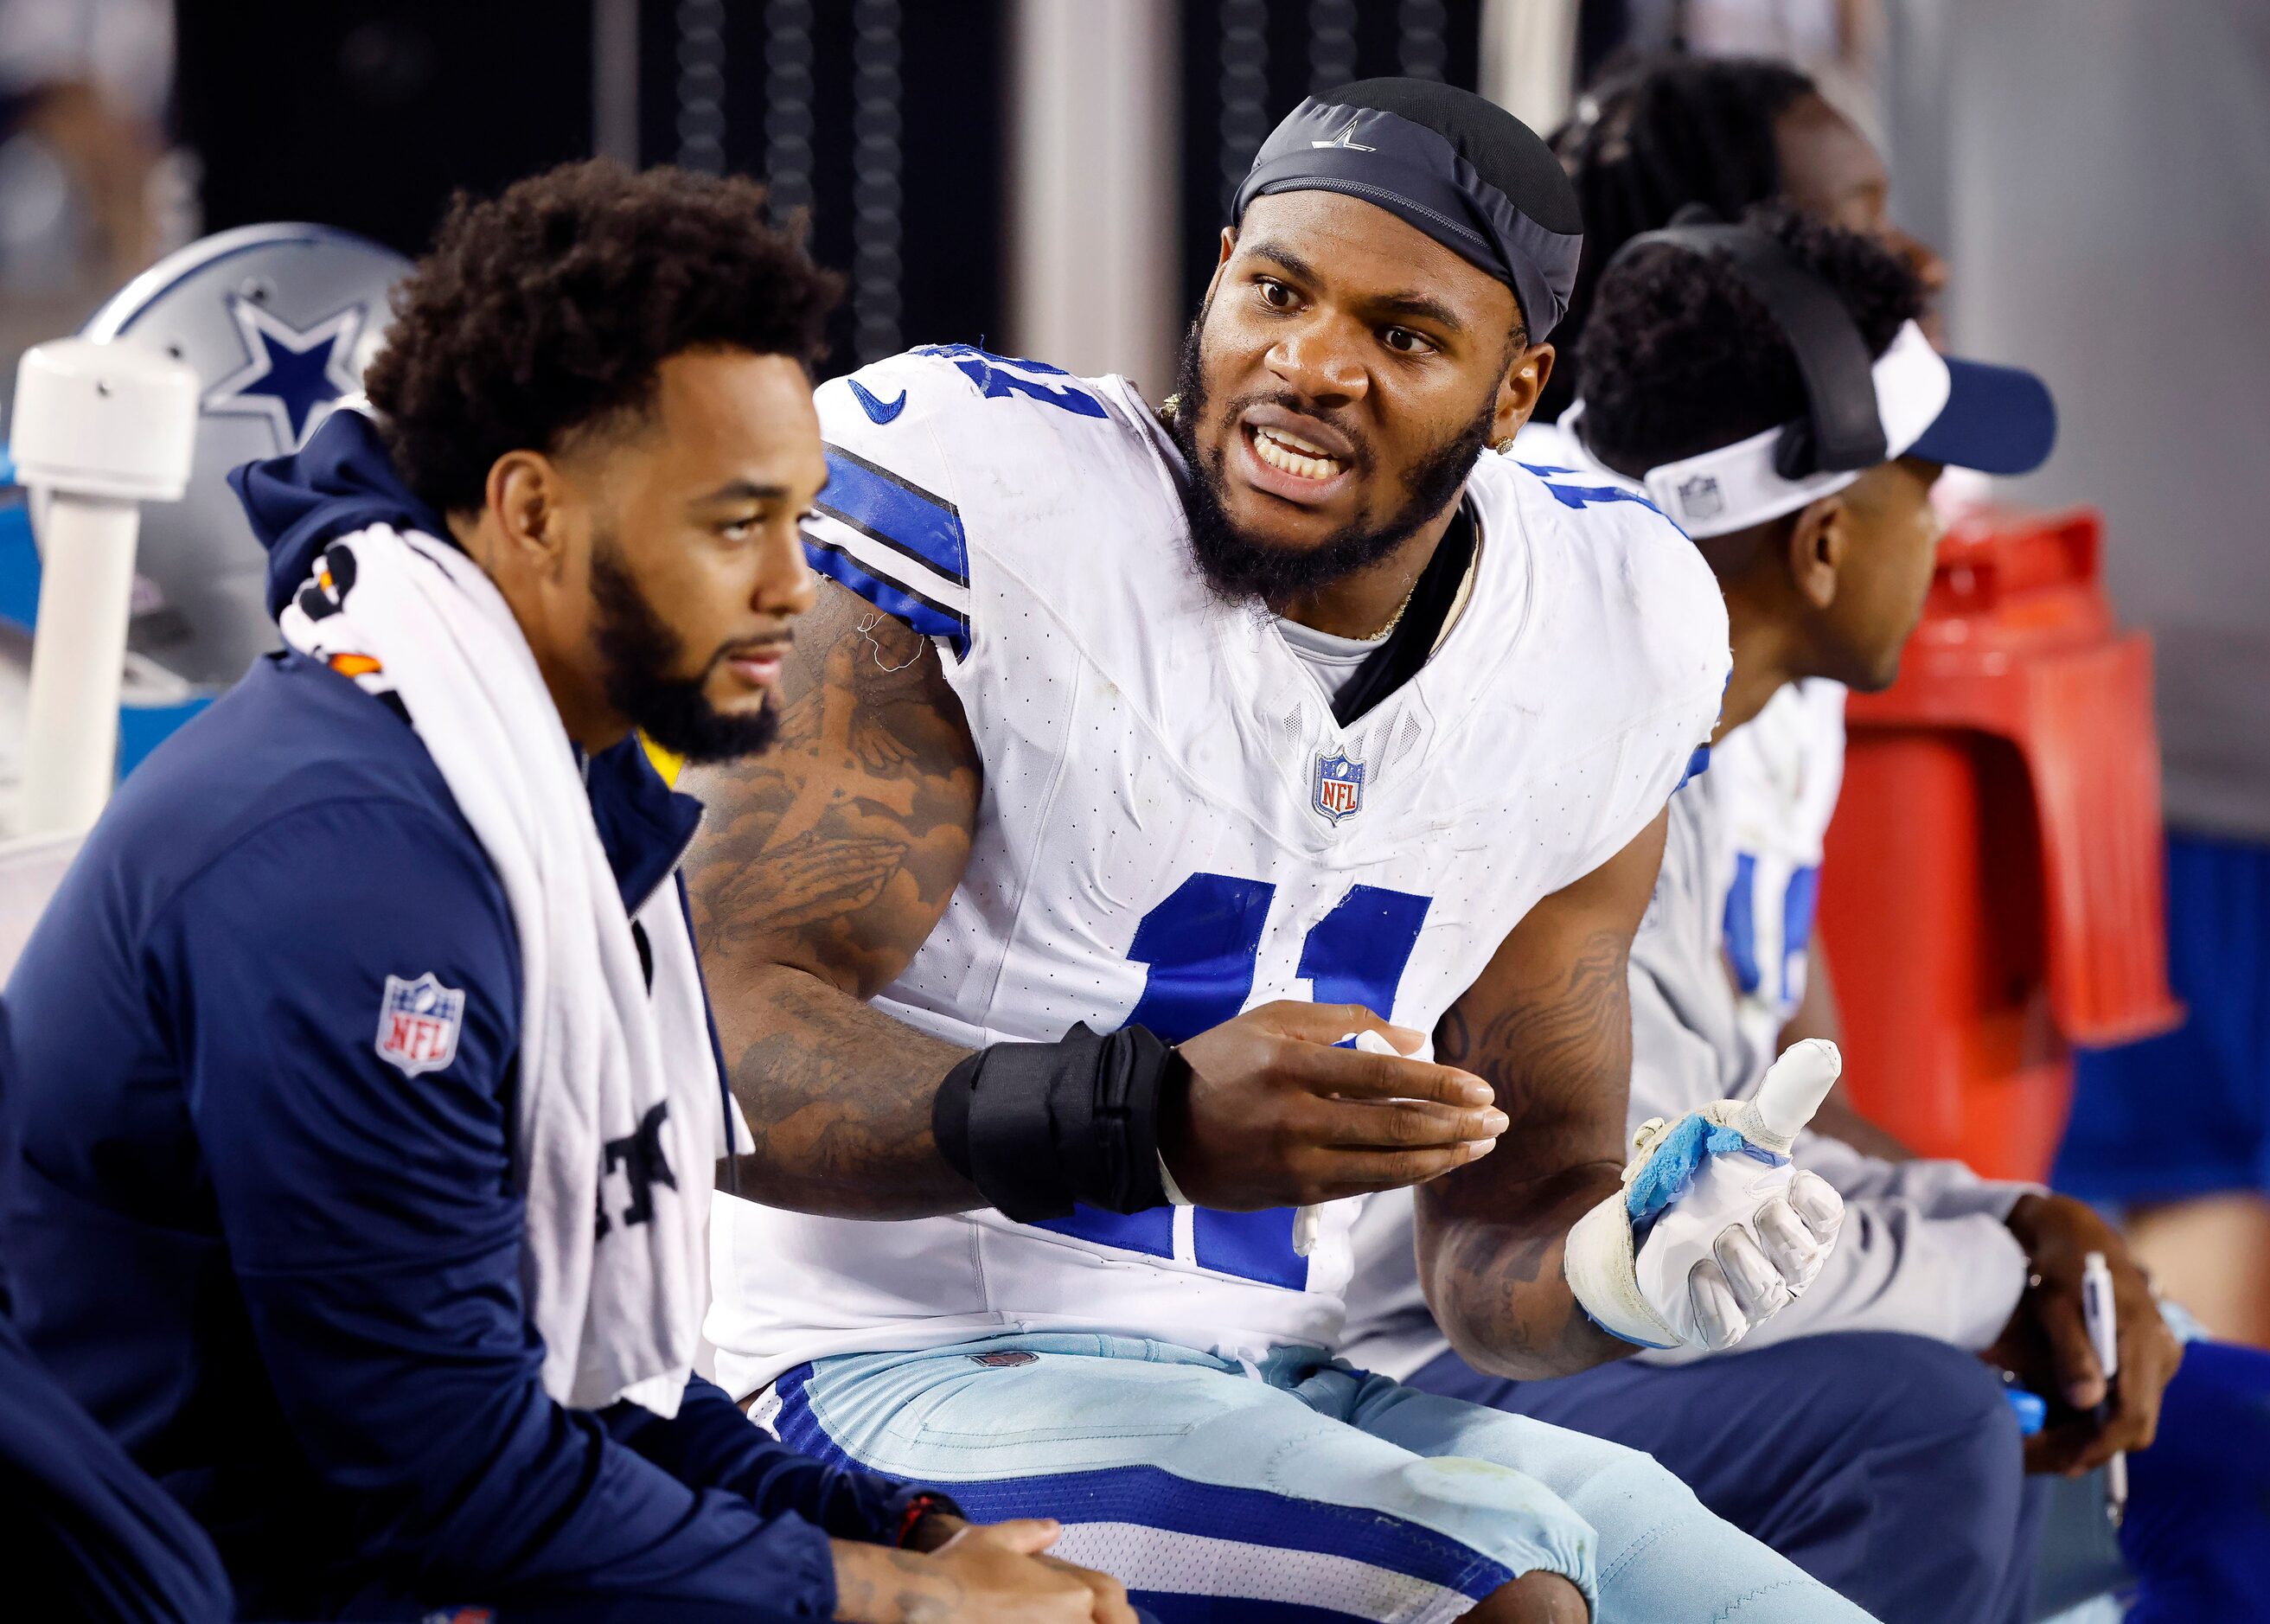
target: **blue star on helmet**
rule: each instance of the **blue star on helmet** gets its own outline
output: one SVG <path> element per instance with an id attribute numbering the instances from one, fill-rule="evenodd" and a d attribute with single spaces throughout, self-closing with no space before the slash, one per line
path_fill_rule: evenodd
<path id="1" fill-rule="evenodd" d="M 350 367 L 366 311 L 360 304 L 342 310 L 307 330 L 298 330 L 247 298 L 231 296 L 228 306 L 243 341 L 248 364 L 213 385 L 204 397 L 204 410 L 219 414 L 265 416 L 274 428 L 279 451 L 291 452 L 304 443 L 308 431 L 338 399 L 359 389 L 359 382 Z"/>

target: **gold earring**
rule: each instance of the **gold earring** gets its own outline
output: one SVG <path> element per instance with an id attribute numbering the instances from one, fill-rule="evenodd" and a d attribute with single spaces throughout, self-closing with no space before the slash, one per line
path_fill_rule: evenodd
<path id="1" fill-rule="evenodd" d="M 1495 452 L 1502 455 L 1510 454 L 1515 447 L 1516 440 L 1510 436 L 1495 443 L 1491 449 Z"/>

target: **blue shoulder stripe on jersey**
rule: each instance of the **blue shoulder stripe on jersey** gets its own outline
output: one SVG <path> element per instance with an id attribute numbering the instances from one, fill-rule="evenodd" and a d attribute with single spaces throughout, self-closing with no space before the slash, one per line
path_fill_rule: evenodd
<path id="1" fill-rule="evenodd" d="M 1754 908 L 1756 857 L 1753 853 L 1737 853 L 1734 876 L 1726 898 L 1724 923 L 1725 948 L 1742 992 L 1746 995 L 1756 993 L 1762 980 L 1758 961 Z"/>
<path id="2" fill-rule="evenodd" d="M 830 443 L 825 447 L 829 478 L 815 504 L 819 510 L 884 545 L 917 560 L 959 585 L 968 585 L 966 539 L 955 505 L 838 446 Z"/>
<path id="3" fill-rule="evenodd" d="M 813 570 L 834 580 L 879 609 L 899 619 L 923 635 L 948 640 L 958 658 L 967 656 L 969 641 L 968 619 L 903 584 L 876 573 L 866 565 L 806 532 L 802 538 L 807 560 Z"/>
<path id="4" fill-rule="evenodd" d="M 1709 770 L 1711 753 L 1710 745 L 1706 743 L 1696 747 L 1691 753 L 1674 791 Z"/>
<path id="5" fill-rule="evenodd" d="M 912 352 L 917 355 L 951 359 L 967 359 L 991 364 L 1020 367 L 1027 370 L 1059 377 L 1072 376 L 1065 368 L 1028 358 L 1005 355 L 987 351 L 979 346 L 962 343 L 919 346 Z"/>
<path id="6" fill-rule="evenodd" d="M 1101 400 L 1076 384 L 1062 368 L 1021 358 L 1004 357 L 965 345 L 919 348 L 915 353 L 947 359 L 985 398 L 999 399 L 1017 395 L 1082 417 L 1102 419 L 1109 415 Z M 1011 367 L 1044 375 L 1042 380 L 1023 376 Z M 1066 379 L 1061 386 L 1043 381 L 1046 376 Z"/>

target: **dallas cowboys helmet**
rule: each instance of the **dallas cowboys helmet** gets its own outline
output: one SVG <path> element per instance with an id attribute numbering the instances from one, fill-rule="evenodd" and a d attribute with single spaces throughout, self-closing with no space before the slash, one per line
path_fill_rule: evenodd
<path id="1" fill-rule="evenodd" d="M 266 558 L 225 478 L 231 468 L 299 449 L 343 397 L 353 395 L 389 319 L 388 290 L 411 266 L 399 254 L 341 230 L 308 224 L 269 224 L 234 228 L 189 245 L 154 264 L 108 300 L 82 330 L 89 338 L 150 344 L 189 364 L 203 387 L 193 472 L 183 501 L 143 507 L 130 647 L 189 682 L 204 687 L 229 685 L 278 639 L 264 602 Z"/>

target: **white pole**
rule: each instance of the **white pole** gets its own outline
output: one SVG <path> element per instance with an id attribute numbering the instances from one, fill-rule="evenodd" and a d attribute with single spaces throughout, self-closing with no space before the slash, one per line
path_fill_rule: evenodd
<path id="1" fill-rule="evenodd" d="M 32 651 L 22 816 L 25 834 L 68 833 L 90 828 L 108 799 L 114 773 L 123 657 L 131 598 L 139 512 L 134 502 L 56 493 L 45 503 L 38 634 Z"/>
<path id="2" fill-rule="evenodd" d="M 196 373 L 184 363 L 137 345 L 70 338 L 36 346 L 20 362 L 12 419 L 19 482 L 28 489 L 43 573 L 28 697 L 21 832 L 30 834 L 79 833 L 93 826 L 108 798 L 114 777 L 123 652 L 130 612 L 139 501 L 178 501 L 186 490 L 194 447 L 198 389 Z"/>
<path id="3" fill-rule="evenodd" d="M 1578 0 L 1483 0 L 1480 24 L 1480 93 L 1507 109 L 1539 134 L 1549 135 L 1569 115 L 1575 98 Z"/>
<path id="4" fill-rule="evenodd" d="M 1178 312 L 1179 87 L 1176 76 L 1179 8 L 1153 0 L 1019 0 L 1011 14 L 1014 62 L 1009 184 L 1011 233 L 1011 349 L 1079 374 L 1124 373 L 1160 396 L 1171 388 L 1183 317 Z"/>

